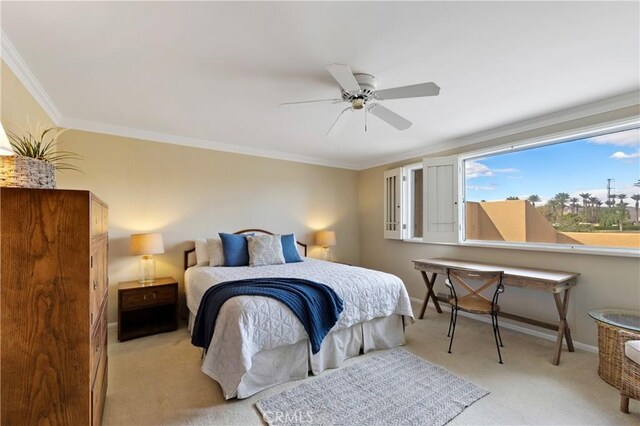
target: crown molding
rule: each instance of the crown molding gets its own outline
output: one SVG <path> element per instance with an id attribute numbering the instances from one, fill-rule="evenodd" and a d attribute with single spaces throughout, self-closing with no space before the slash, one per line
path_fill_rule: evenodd
<path id="1" fill-rule="evenodd" d="M 171 144 L 226 152 L 274 159 L 315 165 L 353 170 L 360 170 L 359 164 L 333 161 L 319 158 L 288 153 L 279 151 L 261 149 L 217 142 L 203 139 L 180 136 L 164 133 L 112 125 L 111 124 L 67 118 L 61 118 L 60 127 L 98 133 Z"/>
<path id="2" fill-rule="evenodd" d="M 375 167 L 391 164 L 441 152 L 455 148 L 459 148 L 542 128 L 613 111 L 618 109 L 640 105 L 640 91 L 637 90 L 625 93 L 543 115 L 485 131 L 436 143 L 419 149 L 384 157 L 385 158 L 361 164 L 358 170 L 363 170 Z"/>
<path id="3" fill-rule="evenodd" d="M 0 57 L 13 72 L 47 114 L 54 123 L 59 126 L 61 121 L 61 114 L 58 108 L 27 65 L 4 31 L 1 31 L 0 41 L 1 45 L 0 53 Z"/>

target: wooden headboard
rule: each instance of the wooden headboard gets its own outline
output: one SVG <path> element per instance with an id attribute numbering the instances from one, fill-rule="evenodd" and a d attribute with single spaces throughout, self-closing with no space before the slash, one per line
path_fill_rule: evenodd
<path id="1" fill-rule="evenodd" d="M 190 262 L 190 255 L 195 252 L 195 246 L 194 248 L 184 251 L 184 269 L 186 270 L 191 266 L 195 265 L 195 262 Z M 273 233 L 265 230 L 259 229 L 246 229 L 240 231 L 234 232 L 234 234 L 257 233 L 259 234 L 274 235 Z M 307 244 L 302 243 L 296 240 L 296 244 L 300 246 L 303 250 L 303 254 L 306 258 L 307 254 Z"/>

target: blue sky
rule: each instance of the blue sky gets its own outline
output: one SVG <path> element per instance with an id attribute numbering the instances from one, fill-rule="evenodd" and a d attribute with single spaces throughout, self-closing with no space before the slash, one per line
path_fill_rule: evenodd
<path id="1" fill-rule="evenodd" d="M 599 197 L 602 202 L 606 201 L 606 192 L 607 178 L 615 179 L 612 183 L 615 193 L 626 193 L 629 199 L 632 194 L 640 193 L 640 188 L 632 186 L 640 179 L 640 132 L 636 129 L 576 141 L 476 159 L 466 161 L 466 175 L 467 201 L 481 201 L 505 200 L 508 196 L 516 196 L 523 199 L 532 194 L 536 194 L 545 202 L 559 192 L 566 192 L 580 199 L 579 193 L 587 192 Z"/>

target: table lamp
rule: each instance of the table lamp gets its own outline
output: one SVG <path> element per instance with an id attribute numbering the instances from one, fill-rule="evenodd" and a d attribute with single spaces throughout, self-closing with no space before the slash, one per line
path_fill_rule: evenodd
<path id="1" fill-rule="evenodd" d="M 139 281 L 142 283 L 152 283 L 155 279 L 155 260 L 153 257 L 154 254 L 163 254 L 164 250 L 163 237 L 161 233 L 149 233 L 145 234 L 135 234 L 131 235 L 130 246 L 130 253 L 133 255 L 138 255 L 142 256 L 139 265 Z"/>
<path id="2" fill-rule="evenodd" d="M 6 133 L 3 128 L 1 122 L 0 125 L 0 156 L 5 156 L 14 155 L 14 154 L 13 150 Z"/>
<path id="3" fill-rule="evenodd" d="M 329 260 L 329 253 L 330 247 L 336 246 L 336 239 L 335 232 L 326 230 L 327 231 L 318 231 L 316 234 L 316 245 L 323 247 L 323 260 Z"/>

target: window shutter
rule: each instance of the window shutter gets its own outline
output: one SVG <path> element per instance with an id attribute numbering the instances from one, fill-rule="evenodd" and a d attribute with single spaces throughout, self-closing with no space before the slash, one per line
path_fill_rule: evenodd
<path id="1" fill-rule="evenodd" d="M 424 211 L 424 242 L 443 243 L 458 243 L 458 159 L 456 155 L 448 157 L 428 158 L 423 159 L 424 197 L 425 206 Z"/>
<path id="2" fill-rule="evenodd" d="M 384 173 L 384 238 L 391 239 L 402 239 L 402 168 L 398 168 L 389 170 Z"/>

